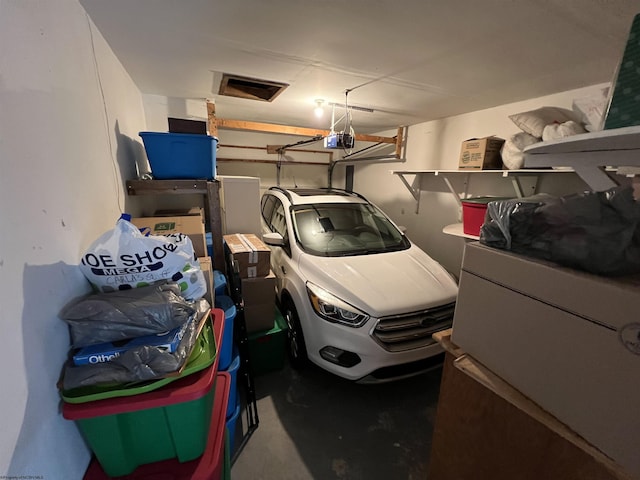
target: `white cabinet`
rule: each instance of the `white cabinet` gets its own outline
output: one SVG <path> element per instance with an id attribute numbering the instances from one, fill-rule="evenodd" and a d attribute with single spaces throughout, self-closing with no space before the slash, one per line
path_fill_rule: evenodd
<path id="1" fill-rule="evenodd" d="M 217 176 L 216 180 L 220 181 L 220 202 L 222 225 L 222 231 L 223 235 L 237 233 L 251 233 L 261 237 L 260 202 L 260 180 L 258 177 L 236 176 Z"/>

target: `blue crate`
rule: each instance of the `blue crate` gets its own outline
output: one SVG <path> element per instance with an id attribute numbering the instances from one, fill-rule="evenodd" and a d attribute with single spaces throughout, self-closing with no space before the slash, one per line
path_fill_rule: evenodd
<path id="1" fill-rule="evenodd" d="M 151 169 L 152 176 L 156 179 L 214 179 L 216 170 L 216 158 L 217 138 L 207 135 L 157 132 L 138 132 L 143 141 Z"/>
<path id="2" fill-rule="evenodd" d="M 228 432 L 229 438 L 229 446 L 231 452 L 233 452 L 235 448 L 235 437 L 237 421 L 240 416 L 241 411 L 241 407 L 239 397 L 233 409 L 234 413 L 226 419 L 226 427 Z"/>
<path id="3" fill-rule="evenodd" d="M 223 335 L 222 344 L 218 354 L 219 362 L 218 369 L 225 372 L 229 367 L 231 365 L 233 353 L 232 351 L 233 347 L 234 333 L 234 322 L 237 312 L 235 304 L 231 297 L 225 295 L 221 295 L 215 297 L 215 307 L 223 310 L 225 315 L 225 325 Z"/>
<path id="4" fill-rule="evenodd" d="M 223 295 L 227 295 L 227 281 L 226 277 L 222 272 L 218 270 L 214 270 L 213 274 L 214 276 L 214 290 L 216 296 Z"/>
<path id="5" fill-rule="evenodd" d="M 238 387 L 237 378 L 238 372 L 240 365 L 241 359 L 238 350 L 234 344 L 233 349 L 233 359 L 231 363 L 226 371 L 230 374 L 231 380 L 231 385 L 229 395 L 228 406 L 226 414 L 226 418 L 229 419 L 235 412 L 238 394 Z"/>

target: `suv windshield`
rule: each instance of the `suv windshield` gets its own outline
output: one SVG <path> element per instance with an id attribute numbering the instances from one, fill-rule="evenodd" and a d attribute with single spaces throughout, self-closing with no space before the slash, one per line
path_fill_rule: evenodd
<path id="1" fill-rule="evenodd" d="M 410 245 L 406 238 L 387 218 L 383 213 L 371 204 L 361 203 L 322 203 L 318 204 L 300 205 L 293 207 L 292 214 L 294 229 L 297 241 L 306 252 L 314 255 L 325 256 L 346 256 L 388 252 L 407 249 Z"/>

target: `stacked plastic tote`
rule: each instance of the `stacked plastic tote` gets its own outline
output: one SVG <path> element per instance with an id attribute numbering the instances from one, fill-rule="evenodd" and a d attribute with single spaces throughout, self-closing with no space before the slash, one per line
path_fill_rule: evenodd
<path id="1" fill-rule="evenodd" d="M 182 373 L 157 380 L 129 385 L 115 385 L 111 388 L 86 388 L 62 392 L 64 418 L 75 421 L 95 457 L 89 466 L 84 478 L 88 480 L 118 477 L 129 479 L 168 478 L 191 478 L 216 480 L 230 477 L 230 454 L 226 424 L 231 378 L 230 373 L 217 371 L 223 339 L 226 335 L 224 310 L 213 308 L 207 318 Z"/>

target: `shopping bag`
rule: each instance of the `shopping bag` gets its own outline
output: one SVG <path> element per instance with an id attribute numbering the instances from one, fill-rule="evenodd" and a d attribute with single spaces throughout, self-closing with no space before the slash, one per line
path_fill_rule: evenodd
<path id="1" fill-rule="evenodd" d="M 177 284 L 184 298 L 191 301 L 201 298 L 206 292 L 207 286 L 204 275 L 196 258 L 191 240 L 188 236 L 181 233 L 166 235 L 143 235 L 137 227 L 128 221 L 129 216 L 123 215 L 116 223 L 115 228 L 104 233 L 90 246 L 83 256 L 80 267 L 82 272 L 97 292 L 110 292 L 146 286 L 164 282 Z"/>

